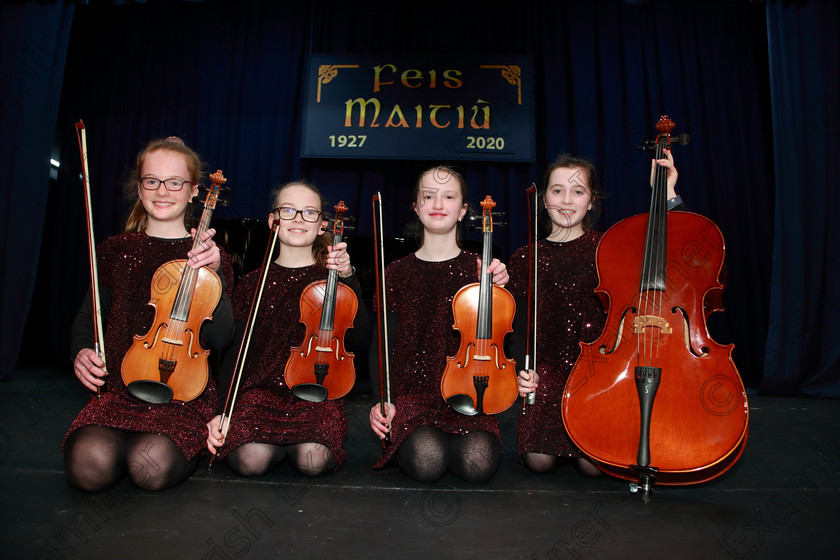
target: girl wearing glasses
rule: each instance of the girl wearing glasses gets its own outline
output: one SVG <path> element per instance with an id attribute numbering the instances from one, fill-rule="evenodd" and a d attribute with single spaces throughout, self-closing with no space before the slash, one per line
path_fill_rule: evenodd
<path id="1" fill-rule="evenodd" d="M 461 286 L 479 281 L 480 260 L 477 254 L 461 250 L 458 243 L 458 225 L 467 212 L 466 187 L 463 177 L 450 167 L 438 166 L 425 171 L 415 186 L 413 207 L 423 228 L 420 247 L 415 253 L 391 263 L 386 270 L 386 296 L 389 326 L 396 330 L 388 335 L 399 343 L 392 344 L 391 381 L 392 401 L 383 416 L 380 404 L 372 407 L 369 417 L 371 428 L 382 439 L 390 432 L 390 442 L 374 469 L 385 469 L 393 464 L 416 481 L 433 481 L 439 479 L 448 471 L 470 482 L 485 482 L 494 475 L 501 461 L 501 440 L 499 426 L 494 417 L 485 415 L 465 416 L 450 408 L 441 396 L 441 381 L 447 357 L 457 353 L 459 338 L 453 330 L 452 299 Z M 494 259 L 488 268 L 495 284 L 503 285 L 509 280 L 505 264 Z"/>
<path id="2" fill-rule="evenodd" d="M 197 194 L 202 164 L 197 154 L 176 137 L 151 142 L 139 153 L 126 189 L 127 195 L 136 200 L 123 233 L 101 243 L 97 249 L 102 316 L 106 322 L 105 339 L 107 366 L 93 348 L 93 323 L 90 291 L 73 325 L 71 333 L 75 376 L 91 391 L 101 390 L 101 397 L 91 399 L 72 424 L 64 442 L 65 475 L 72 486 L 87 491 L 98 491 L 112 486 L 127 473 L 133 483 L 144 490 L 159 490 L 179 484 L 194 471 L 203 448 L 202 427 L 212 415 L 216 399 L 216 390 L 212 375 L 204 393 L 190 402 L 173 401 L 165 404 L 149 404 L 129 396 L 121 378 L 120 365 L 136 334 L 147 333 L 156 313 L 149 303 L 152 276 L 160 266 L 171 260 L 187 258 L 187 264 L 195 269 L 205 266 L 219 274 L 224 290 L 211 320 L 204 323 L 200 335 L 203 347 L 220 350 L 231 343 L 234 333 L 233 315 L 225 281 L 234 277 L 230 259 L 212 240 L 215 230 L 208 229 L 194 250 L 189 201 Z"/>
<path id="3" fill-rule="evenodd" d="M 313 402 L 296 398 L 284 382 L 284 370 L 292 347 L 301 345 L 306 327 L 299 322 L 301 293 L 311 282 L 325 280 L 328 270 L 336 270 L 340 280 L 353 290 L 361 302 L 360 286 L 344 242 L 331 246 L 332 234 L 326 231 L 327 223 L 321 211 L 324 205 L 323 197 L 316 187 L 305 181 L 295 181 L 282 186 L 273 193 L 273 209 L 267 218 L 270 229 L 278 222 L 279 255 L 270 265 L 253 329 L 237 398 L 226 437 L 220 431 L 221 415 L 215 416 L 207 425 L 207 448 L 219 459 L 223 459 L 231 470 L 243 476 L 258 476 L 268 473 L 287 457 L 293 469 L 313 477 L 334 471 L 343 463 L 345 455 L 342 445 L 347 426 L 342 399 Z M 245 276 L 238 284 L 233 301 L 237 330 L 236 340 L 241 342 L 255 291 L 261 280 L 261 271 L 257 270 Z M 223 366 L 219 410 L 224 406 L 225 395 L 236 365 L 238 343 L 227 353 Z M 365 333 L 366 314 L 362 311 L 356 316 L 355 327 L 346 336 L 346 344 L 352 348 L 351 334 L 359 336 Z"/>

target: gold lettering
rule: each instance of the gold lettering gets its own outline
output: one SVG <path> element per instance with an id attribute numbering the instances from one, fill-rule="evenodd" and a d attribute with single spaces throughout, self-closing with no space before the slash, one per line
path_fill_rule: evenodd
<path id="1" fill-rule="evenodd" d="M 374 108 L 374 115 L 369 126 L 373 128 L 378 127 L 379 123 L 377 122 L 381 107 L 379 100 L 375 98 L 366 99 L 358 98 L 354 100 L 348 99 L 345 103 L 346 106 L 345 121 L 344 127 L 352 127 L 352 119 L 353 107 L 358 103 L 360 107 L 359 127 L 363 128 L 365 127 L 366 109 L 368 104 L 373 104 Z"/>
<path id="2" fill-rule="evenodd" d="M 438 110 L 444 108 L 449 108 L 451 105 L 430 105 L 429 107 L 431 110 L 429 117 L 430 122 L 434 127 L 439 128 L 447 128 L 451 122 L 446 122 L 446 124 L 442 125 L 437 122 L 436 117 Z"/>
<path id="3" fill-rule="evenodd" d="M 374 67 L 374 86 L 373 90 L 375 93 L 381 91 L 381 85 L 390 85 L 394 83 L 393 81 L 387 82 L 380 82 L 380 74 L 383 69 L 389 69 L 393 72 L 396 73 L 397 70 L 395 65 L 391 64 L 386 64 L 382 66 L 378 66 Z"/>
<path id="4" fill-rule="evenodd" d="M 451 89 L 455 89 L 459 88 L 463 86 L 463 82 L 459 78 L 462 74 L 462 72 L 456 69 L 448 69 L 443 72 L 444 82 L 444 86 Z"/>
<path id="5" fill-rule="evenodd" d="M 479 99 L 473 107 L 472 106 L 473 114 L 470 124 L 473 129 L 490 129 L 490 108 L 488 102 L 483 100 Z M 484 117 L 484 122 L 482 125 L 478 125 L 476 121 L 478 114 L 479 109 L 478 104 L 485 104 L 481 109 L 483 113 Z"/>
<path id="6" fill-rule="evenodd" d="M 419 70 L 414 69 L 410 69 L 403 72 L 401 76 L 401 82 L 405 87 L 412 88 L 417 88 L 422 86 L 422 82 L 414 84 L 409 82 L 414 81 L 422 80 L 423 76 Z"/>
<path id="7" fill-rule="evenodd" d="M 408 128 L 409 126 L 405 118 L 399 105 L 397 103 L 392 111 L 385 126 L 386 128 L 391 127 L 399 127 Z M 394 117 L 398 115 L 399 121 L 398 123 L 394 123 Z"/>

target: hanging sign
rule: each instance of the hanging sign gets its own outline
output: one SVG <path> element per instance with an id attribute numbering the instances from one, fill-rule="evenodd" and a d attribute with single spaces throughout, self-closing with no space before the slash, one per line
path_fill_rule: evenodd
<path id="1" fill-rule="evenodd" d="M 309 59 L 301 153 L 302 157 L 331 158 L 377 158 L 392 159 L 522 161 L 531 162 L 535 160 L 532 68 L 529 58 L 489 55 L 478 57 L 445 57 L 374 55 L 353 56 L 311 55 Z"/>

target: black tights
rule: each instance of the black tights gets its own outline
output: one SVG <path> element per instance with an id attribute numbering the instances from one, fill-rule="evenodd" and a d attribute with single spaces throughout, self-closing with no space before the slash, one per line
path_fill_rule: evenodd
<path id="1" fill-rule="evenodd" d="M 418 481 L 429 482 L 441 478 L 447 470 L 466 481 L 474 483 L 486 482 L 496 473 L 501 461 L 501 446 L 497 438 L 487 431 L 477 431 L 462 435 L 448 434 L 431 426 L 423 426 L 409 435 L 399 448 L 396 457 L 397 464 L 404 473 Z"/>
<path id="2" fill-rule="evenodd" d="M 93 425 L 79 428 L 66 441 L 64 449 L 65 474 L 70 485 L 81 490 L 92 492 L 103 490 L 114 485 L 127 473 L 133 484 L 142 489 L 154 491 L 166 489 L 179 484 L 192 474 L 198 463 L 198 457 L 188 460 L 170 438 L 158 434 L 128 432 L 111 428 Z"/>
<path id="3" fill-rule="evenodd" d="M 225 461 L 230 469 L 243 476 L 252 477 L 264 475 L 273 469 L 288 456 L 290 464 L 294 469 L 306 475 L 315 476 L 332 472 L 337 467 L 337 462 L 332 452 L 326 447 L 317 443 L 303 443 L 284 446 L 265 443 L 248 443 L 235 448 L 226 456 Z"/>
<path id="4" fill-rule="evenodd" d="M 569 458 L 567 459 L 552 455 L 537 453 L 525 453 L 522 457 L 525 464 L 530 470 L 539 473 L 549 473 L 554 471 L 567 462 L 572 462 L 580 474 L 584 476 L 593 478 L 601 476 L 601 471 L 596 468 L 593 463 L 584 457 Z"/>

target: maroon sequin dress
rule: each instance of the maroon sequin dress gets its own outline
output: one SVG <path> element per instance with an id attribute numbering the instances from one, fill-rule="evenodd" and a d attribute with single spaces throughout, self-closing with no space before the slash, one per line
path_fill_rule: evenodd
<path id="1" fill-rule="evenodd" d="M 265 443 L 285 445 L 309 442 L 320 443 L 331 450 L 339 467 L 346 457 L 342 446 L 348 423 L 344 416 L 344 399 L 330 400 L 318 403 L 301 400 L 292 395 L 284 380 L 284 370 L 292 348 L 301 345 L 306 331 L 305 325 L 300 322 L 300 296 L 306 286 L 312 282 L 326 279 L 327 270 L 318 264 L 297 268 L 288 268 L 272 263 L 269 269 L 257 317 L 255 322 L 238 394 L 224 446 L 219 451 L 219 458 L 223 458 L 230 450 L 247 443 Z M 241 279 L 234 296 L 234 316 L 238 321 L 247 322 L 251 304 L 262 270 L 257 270 Z M 238 341 L 230 351 L 235 353 L 238 349 Z"/>
<path id="2" fill-rule="evenodd" d="M 400 444 L 416 429 L 429 425 L 451 434 L 464 434 L 478 430 L 490 432 L 502 442 L 497 420 L 489 415 L 465 416 L 451 409 L 442 398 L 440 385 L 447 358 L 456 354 L 459 347 L 459 334 L 453 328 L 452 300 L 457 291 L 464 285 L 477 282 L 477 254 L 463 251 L 455 258 L 440 262 L 422 261 L 413 254 L 393 262 L 386 269 L 387 307 L 389 314 L 395 314 L 397 320 L 396 339 L 392 346 L 394 355 L 390 382 L 392 401 L 397 409 L 391 431 L 391 442 L 373 468 L 382 469 L 392 460 Z"/>
<path id="3" fill-rule="evenodd" d="M 102 309 L 106 315 L 105 345 L 108 373 L 100 398 L 93 397 L 73 422 L 65 438 L 82 426 L 98 425 L 131 432 L 153 433 L 166 436 L 173 440 L 184 455 L 190 460 L 206 449 L 206 423 L 212 418 L 217 400 L 215 379 L 210 375 L 207 388 L 200 396 L 189 402 L 174 401 L 164 404 L 147 404 L 128 395 L 120 373 L 123 358 L 133 342 L 133 335 L 146 333 L 155 319 L 155 310 L 149 305 L 152 276 L 159 267 L 170 260 L 185 259 L 194 241 L 190 238 L 172 240 L 150 237 L 144 231 L 113 236 L 97 247 L 97 259 L 100 285 L 110 292 L 112 304 L 110 310 Z M 222 272 L 227 279 L 233 279 L 233 272 L 229 256 L 222 251 Z M 92 340 L 83 346 L 92 347 Z"/>
<path id="4" fill-rule="evenodd" d="M 565 457 L 579 457 L 581 453 L 570 440 L 562 422 L 561 403 L 566 381 L 580 352 L 579 342 L 592 342 L 601 334 L 606 318 L 604 309 L 594 292 L 598 282 L 595 254 L 602 233 L 589 231 L 569 242 L 560 243 L 543 240 L 538 243 L 538 287 L 537 370 L 540 379 L 535 402 L 519 420 L 517 454 L 536 453 Z M 508 266 L 511 282 L 507 287 L 515 297 L 526 297 L 528 278 L 528 246 L 516 250 Z"/>

